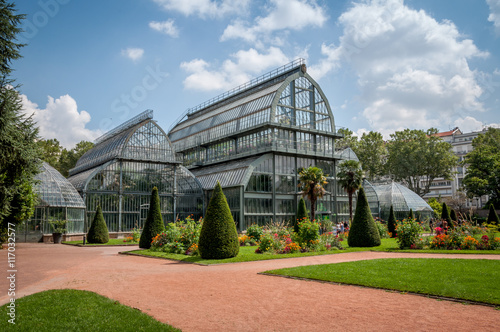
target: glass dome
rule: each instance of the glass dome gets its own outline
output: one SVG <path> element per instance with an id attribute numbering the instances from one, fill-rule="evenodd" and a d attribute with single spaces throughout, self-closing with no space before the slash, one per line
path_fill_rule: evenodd
<path id="1" fill-rule="evenodd" d="M 411 208 L 415 214 L 420 216 L 420 218 L 430 218 L 433 212 L 432 208 L 427 204 L 425 200 L 409 189 L 401 184 L 394 182 L 382 184 L 372 184 L 365 180 L 363 184 L 365 191 L 372 193 L 368 198 L 372 210 L 376 206 L 373 201 L 375 197 L 378 201 L 379 215 L 382 220 L 387 220 L 389 216 L 390 207 L 393 206 L 396 219 L 400 220 L 406 218 L 408 215 Z"/>
<path id="2" fill-rule="evenodd" d="M 66 234 L 79 234 L 83 233 L 84 227 L 85 205 L 83 200 L 76 190 L 67 179 L 63 177 L 60 173 L 46 162 L 42 162 L 41 167 L 41 172 L 34 177 L 38 182 L 34 189 L 38 197 L 38 201 L 35 207 L 33 216 L 19 226 L 16 235 L 16 240 L 20 242 L 41 242 L 45 235 L 52 234 L 51 221 L 60 220 L 67 220 L 66 229 Z"/>

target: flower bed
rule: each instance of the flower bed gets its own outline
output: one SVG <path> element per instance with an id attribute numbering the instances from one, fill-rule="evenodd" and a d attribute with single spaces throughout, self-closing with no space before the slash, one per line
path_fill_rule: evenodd
<path id="1" fill-rule="evenodd" d="M 490 231 L 486 227 L 474 226 L 469 223 L 465 223 L 452 229 L 444 229 L 440 227 L 435 228 L 436 236 L 423 237 L 419 234 L 422 232 L 422 226 L 414 220 L 404 220 L 397 223 L 397 239 L 400 249 L 424 249 L 447 250 L 495 250 L 500 249 L 500 237 L 495 236 L 495 233 Z"/>

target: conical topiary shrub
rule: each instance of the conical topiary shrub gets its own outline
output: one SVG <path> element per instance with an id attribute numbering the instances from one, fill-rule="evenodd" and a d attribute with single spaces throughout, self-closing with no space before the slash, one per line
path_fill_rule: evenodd
<path id="1" fill-rule="evenodd" d="M 453 228 L 454 225 L 453 224 L 451 217 L 450 217 L 448 208 L 445 202 L 443 202 L 442 206 L 442 210 L 441 219 L 446 221 L 449 228 Z"/>
<path id="2" fill-rule="evenodd" d="M 389 215 L 388 224 L 388 232 L 391 233 L 391 237 L 394 238 L 396 237 L 396 219 L 394 213 L 393 207 L 391 204 Z"/>
<path id="3" fill-rule="evenodd" d="M 363 187 L 359 189 L 355 213 L 348 236 L 348 245 L 351 247 L 370 247 L 379 246 L 381 243 L 380 234 L 372 216 L 368 202 Z"/>
<path id="4" fill-rule="evenodd" d="M 140 239 L 139 243 L 139 247 L 142 248 L 149 249 L 153 238 L 164 231 L 164 226 L 163 219 L 161 214 L 160 201 L 157 187 L 154 187 L 151 196 L 150 200 L 150 204 L 147 216 Z"/>
<path id="5" fill-rule="evenodd" d="M 223 259 L 237 256 L 239 252 L 239 244 L 236 226 L 226 199 L 219 182 L 217 182 L 208 205 L 202 227 L 199 239 L 198 247 L 200 255 L 203 259 Z"/>
<path id="6" fill-rule="evenodd" d="M 408 214 L 408 219 L 412 220 L 415 219 L 414 216 L 413 211 L 410 207 L 409 216 Z"/>
<path id="7" fill-rule="evenodd" d="M 451 209 L 450 218 L 455 222 L 459 221 L 458 220 L 458 219 L 457 215 L 454 209 Z"/>
<path id="8" fill-rule="evenodd" d="M 107 226 L 103 216 L 102 210 L 99 204 L 96 213 L 92 222 L 89 230 L 87 234 L 87 242 L 90 243 L 101 243 L 101 244 L 109 242 L 109 234 Z"/>
<path id="9" fill-rule="evenodd" d="M 489 212 L 487 221 L 489 225 L 490 224 L 496 224 L 494 225 L 500 226 L 500 222 L 499 217 L 496 212 L 493 204 L 490 204 Z"/>
<path id="10" fill-rule="evenodd" d="M 294 232 L 297 233 L 298 233 L 298 223 L 303 220 L 309 218 L 306 206 L 305 200 L 301 197 L 298 204 L 296 219 L 293 225 L 294 227 Z"/>

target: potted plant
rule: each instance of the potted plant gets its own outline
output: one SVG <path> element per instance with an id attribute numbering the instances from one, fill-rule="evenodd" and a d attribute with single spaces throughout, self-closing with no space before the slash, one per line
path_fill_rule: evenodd
<path id="1" fill-rule="evenodd" d="M 52 221 L 48 221 L 51 226 L 53 233 L 52 232 L 53 243 L 56 244 L 60 244 L 62 241 L 62 234 L 66 232 L 66 228 L 67 220 L 56 220 Z"/>

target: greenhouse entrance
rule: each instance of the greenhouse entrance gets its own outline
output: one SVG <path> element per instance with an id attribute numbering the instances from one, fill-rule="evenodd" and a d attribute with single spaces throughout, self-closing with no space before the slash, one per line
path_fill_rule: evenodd
<path id="1" fill-rule="evenodd" d="M 28 220 L 23 223 L 18 224 L 16 231 L 16 242 L 32 242 L 30 243 L 42 242 L 43 236 L 43 220 L 46 220 L 46 209 L 43 207 L 37 207 L 32 218 Z"/>

